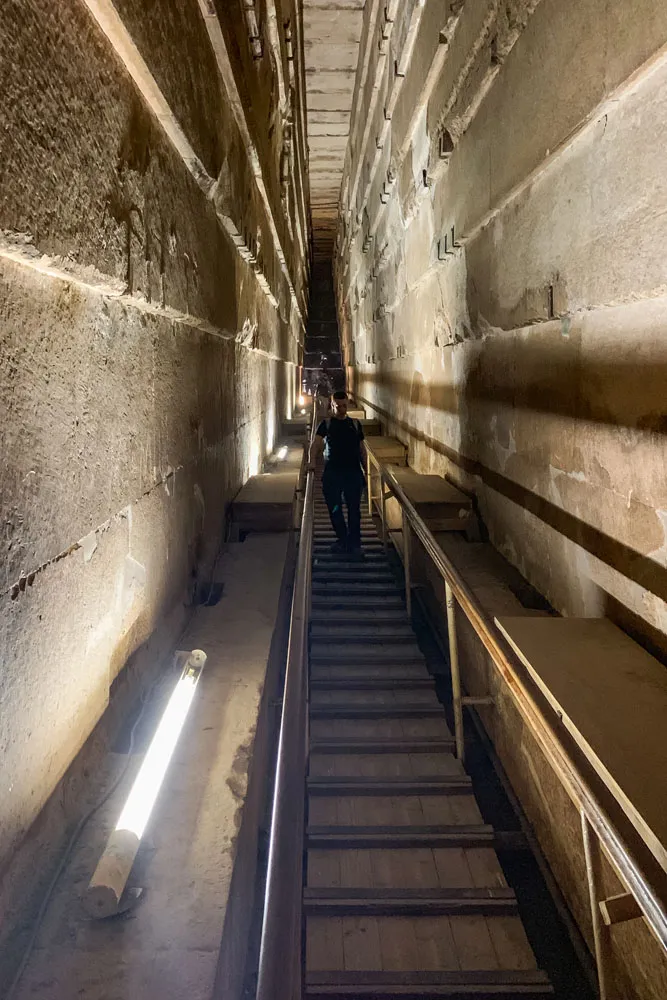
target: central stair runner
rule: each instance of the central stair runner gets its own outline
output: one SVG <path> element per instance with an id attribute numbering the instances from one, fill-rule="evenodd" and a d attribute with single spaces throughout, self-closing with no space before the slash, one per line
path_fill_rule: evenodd
<path id="1" fill-rule="evenodd" d="M 307 849 L 305 994 L 308 1000 L 367 998 L 537 998 L 553 994 L 547 976 L 538 969 L 517 910 L 515 894 L 507 884 L 494 849 L 494 829 L 483 823 L 467 774 L 453 755 L 454 742 L 405 609 L 404 597 L 369 514 L 362 516 L 362 541 L 367 559 L 359 564 L 329 552 L 334 536 L 323 500 L 316 499 L 315 509 L 310 656 L 311 679 Z"/>

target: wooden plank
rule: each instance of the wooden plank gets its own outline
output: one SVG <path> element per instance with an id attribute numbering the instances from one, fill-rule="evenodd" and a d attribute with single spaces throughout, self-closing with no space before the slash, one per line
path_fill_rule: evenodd
<path id="1" fill-rule="evenodd" d="M 330 705 L 340 705 L 361 707 L 378 706 L 388 709 L 407 705 L 411 707 L 420 706 L 439 705 L 433 684 L 425 688 L 409 688 L 407 692 L 396 689 L 392 683 L 386 686 L 378 684 L 374 678 L 372 686 L 366 689 L 354 690 L 347 688 L 343 688 L 344 694 L 337 690 L 318 690 L 311 700 L 311 707 L 318 707 Z M 345 682 L 351 684 L 350 679 Z"/>
<path id="2" fill-rule="evenodd" d="M 352 739 L 348 737 L 332 736 L 318 736 L 311 728 L 311 755 L 334 754 L 385 754 L 392 755 L 401 751 L 406 754 L 416 755 L 425 754 L 429 756 L 435 754 L 451 752 L 454 746 L 454 740 L 450 735 L 445 739 L 426 740 L 400 739 L 378 739 L 363 737 Z"/>
<path id="3" fill-rule="evenodd" d="M 465 851 L 466 861 L 472 877 L 472 884 L 478 887 L 491 886 L 506 886 L 507 882 L 494 849 L 488 848 L 472 848 Z"/>
<path id="4" fill-rule="evenodd" d="M 465 970 L 439 971 L 373 972 L 361 970 L 355 973 L 321 972 L 306 975 L 306 986 L 309 996 L 331 996 L 351 997 L 372 996 L 371 988 L 382 996 L 420 997 L 429 996 L 461 996 L 461 987 L 466 987 L 466 995 L 475 995 L 475 987 L 479 996 L 502 996 L 501 988 L 506 987 L 506 997 L 548 996 L 553 992 L 545 973 L 538 970 L 476 970 L 473 974 Z"/>
<path id="5" fill-rule="evenodd" d="M 312 603 L 313 610 L 326 610 L 342 612 L 353 608 L 357 610 L 361 609 L 370 611 L 379 609 L 386 610 L 390 608 L 396 609 L 398 613 L 405 614 L 405 606 L 403 598 L 397 592 L 381 598 L 371 595 L 360 594 L 352 596 L 345 591 L 337 595 L 327 598 L 314 595 Z"/>
<path id="6" fill-rule="evenodd" d="M 377 686 L 385 678 L 390 684 L 392 678 L 409 678 L 413 680 L 427 680 L 433 685 L 433 679 L 424 668 L 424 664 L 364 664 L 362 668 L 355 664 L 335 663 L 324 663 L 311 668 L 311 676 L 312 680 L 341 679 L 356 679 L 360 677 L 372 679 Z"/>
<path id="7" fill-rule="evenodd" d="M 371 852 L 371 859 L 373 878 L 373 886 L 379 888 L 399 888 L 432 889 L 438 888 L 438 877 L 433 857 L 433 852 L 426 847 L 407 852 L 399 849 L 380 849 Z"/>
<path id="8" fill-rule="evenodd" d="M 371 719 L 380 718 L 389 720 L 394 719 L 414 718 L 423 719 L 430 717 L 439 718 L 444 709 L 438 704 L 433 705 L 422 702 L 409 703 L 401 705 L 395 702 L 381 703 L 367 703 L 350 701 L 323 703 L 316 701 L 311 704 L 310 715 L 311 719 Z"/>
<path id="9" fill-rule="evenodd" d="M 517 916 L 494 916 L 487 917 L 487 926 L 498 960 L 499 968 L 508 970 L 537 969 L 537 964 L 534 955 L 527 938 L 521 919 Z"/>
<path id="10" fill-rule="evenodd" d="M 335 847 L 346 850 L 364 848 L 368 849 L 388 847 L 399 847 L 405 849 L 423 847 L 460 847 L 488 845 L 493 843 L 494 835 L 492 827 L 485 825 L 467 826 L 463 825 L 447 827 L 441 826 L 353 826 L 333 825 L 323 826 L 309 825 L 307 833 L 308 842 L 310 846 L 330 849 Z"/>
<path id="11" fill-rule="evenodd" d="M 308 915 L 325 915 L 422 916 L 471 914 L 508 915 L 516 914 L 517 902 L 513 891 L 507 888 L 487 889 L 465 888 L 461 889 L 389 888 L 358 888 L 359 884 L 370 879 L 370 852 L 343 852 L 341 864 L 357 853 L 363 857 L 364 870 L 360 876 L 350 880 L 355 887 L 309 888 L 304 889 L 304 908 Z M 503 935 L 499 933 L 499 940 L 507 950 L 510 946 Z"/>
<path id="12" fill-rule="evenodd" d="M 420 753 L 412 754 L 396 752 L 393 744 L 387 753 L 363 753 L 359 754 L 349 753 L 343 748 L 335 755 L 311 753 L 310 760 L 310 776 L 314 779 L 323 776 L 330 776 L 340 780 L 353 776 L 370 780 L 375 779 L 418 780 L 422 777 L 437 780 L 447 780 L 450 776 L 467 782 L 468 778 L 462 772 L 458 761 L 450 753 Z"/>
<path id="13" fill-rule="evenodd" d="M 415 929 L 416 920 L 402 917 L 391 919 L 378 920 L 381 946 L 381 968 L 386 971 L 405 971 L 415 968 L 421 968 L 419 961 L 419 946 Z"/>
<path id="14" fill-rule="evenodd" d="M 313 917 L 307 921 L 306 938 L 306 966 L 309 973 L 327 970 L 344 968 L 343 925 L 342 918 L 336 917 L 329 918 Z"/>
<path id="15" fill-rule="evenodd" d="M 337 665 L 350 664 L 357 665 L 362 669 L 366 666 L 388 663 L 407 665 L 412 664 L 419 664 L 425 668 L 425 662 L 423 654 L 417 645 L 392 644 L 390 650 L 387 643 L 374 645 L 367 644 L 362 648 L 360 644 L 330 645 L 326 646 L 319 643 L 314 645 L 311 652 L 310 661 L 313 666 L 322 665 Z"/>
<path id="16" fill-rule="evenodd" d="M 324 626 L 314 624 L 311 628 L 310 634 L 313 641 L 345 642 L 361 642 L 370 640 L 393 641 L 408 640 L 413 643 L 415 642 L 415 635 L 407 620 L 403 623 L 388 622 L 384 624 L 369 624 L 363 625 L 346 622 L 341 624 L 331 624 Z"/>
<path id="17" fill-rule="evenodd" d="M 358 971 L 381 968 L 381 951 L 379 931 L 377 918 L 353 917 L 342 917 L 343 933 L 344 967 L 346 971 Z"/>
<path id="18" fill-rule="evenodd" d="M 667 870 L 667 749 L 664 729 L 667 718 L 667 670 L 607 619 L 516 617 L 495 619 L 540 689 L 599 775 L 606 784 L 664 869 Z"/>
<path id="19" fill-rule="evenodd" d="M 417 968 L 424 971 L 452 971 L 460 969 L 451 927 L 451 920 L 447 917 L 424 918 L 414 922 L 414 931 L 418 947 L 418 963 Z"/>
<path id="20" fill-rule="evenodd" d="M 373 883 L 371 851 L 365 850 L 351 850 L 340 852 L 341 890 L 349 893 L 353 888 L 369 890 Z"/>
<path id="21" fill-rule="evenodd" d="M 459 916 L 450 918 L 451 927 L 458 961 L 462 970 L 490 970 L 499 968 L 498 958 L 491 939 L 485 917 L 481 916 Z"/>
<path id="22" fill-rule="evenodd" d="M 467 861 L 467 851 L 459 847 L 451 847 L 447 848 L 436 848 L 432 850 L 440 887 L 444 889 L 465 888 L 472 888 L 474 884 Z"/>
<path id="23" fill-rule="evenodd" d="M 387 778 L 380 780 L 371 780 L 365 777 L 329 778 L 308 778 L 308 791 L 310 795 L 323 796 L 361 795 L 372 796 L 392 795 L 435 796 L 460 795 L 463 789 L 471 789 L 470 779 L 466 776 L 456 776 L 449 779 L 442 779 L 435 777 L 416 779 L 405 779 Z"/>
<path id="24" fill-rule="evenodd" d="M 307 881 L 309 887 L 319 888 L 320 887 L 334 888 L 342 886 L 341 875 L 341 852 L 334 850 L 312 850 L 308 852 Z"/>
<path id="25" fill-rule="evenodd" d="M 407 691 L 415 692 L 419 690 L 432 690 L 434 685 L 433 679 L 427 675 L 420 677 L 392 674 L 383 679 L 378 678 L 377 674 L 368 674 L 353 676 L 321 677 L 319 669 L 311 677 L 310 688 L 311 692 L 368 691 L 377 691 L 379 686 L 385 686 L 393 690 L 402 692 Z"/>
<path id="26" fill-rule="evenodd" d="M 374 739 L 380 741 L 397 740 L 396 750 L 407 740 L 424 743 L 426 740 L 445 741 L 451 738 L 443 713 L 441 718 L 436 715 L 430 717 L 402 718 L 322 718 L 312 717 L 310 730 L 312 739 L 317 740 L 334 738 L 345 738 L 356 744 L 361 740 Z"/>
<path id="27" fill-rule="evenodd" d="M 630 893 L 624 892 L 600 901 L 599 906 L 605 925 L 610 926 L 614 924 L 636 919 L 642 917 L 642 911 L 633 895 Z"/>

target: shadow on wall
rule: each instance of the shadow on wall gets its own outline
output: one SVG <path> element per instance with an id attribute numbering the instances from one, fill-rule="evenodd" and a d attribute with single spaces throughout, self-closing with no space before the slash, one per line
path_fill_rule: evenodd
<path id="1" fill-rule="evenodd" d="M 586 422 L 618 431 L 618 440 L 614 440 L 614 460 L 622 467 L 636 446 L 636 434 L 641 433 L 643 444 L 656 458 L 656 477 L 667 446 L 667 361 L 619 360 L 574 355 L 573 350 L 501 335 L 487 341 L 469 366 L 465 379 L 456 386 L 443 380 L 425 386 L 422 374 L 356 373 L 357 397 L 394 426 L 443 457 L 468 476 L 478 477 L 485 485 L 527 511 L 601 561 L 662 600 L 667 602 L 667 568 L 629 545 L 474 456 L 487 451 L 489 432 L 480 431 L 481 416 L 504 411 L 572 419 L 574 425 Z M 406 404 L 430 408 L 430 414 L 450 414 L 460 418 L 461 445 L 458 451 L 439 440 L 426 429 L 398 416 L 410 409 Z M 608 615 L 632 633 L 648 639 L 666 658 L 667 637 L 602 592 Z M 392 412 L 371 401 L 392 396 Z"/>

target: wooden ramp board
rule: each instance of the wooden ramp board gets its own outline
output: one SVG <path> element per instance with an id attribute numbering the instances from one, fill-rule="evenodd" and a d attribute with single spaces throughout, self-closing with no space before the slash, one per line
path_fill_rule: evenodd
<path id="1" fill-rule="evenodd" d="M 232 504 L 232 519 L 244 531 L 272 531 L 289 530 L 292 525 L 294 497 L 298 479 L 298 470 L 293 469 L 285 471 L 261 474 L 251 477 L 241 489 Z"/>
<path id="2" fill-rule="evenodd" d="M 499 617 L 496 622 L 563 723 L 614 796 L 662 866 L 667 871 L 667 675 L 667 669 L 606 618 L 586 619 L 541 617 Z"/>
<path id="3" fill-rule="evenodd" d="M 405 466 L 407 462 L 407 449 L 403 443 L 392 437 L 386 436 L 381 436 L 367 435 L 365 439 L 366 446 L 370 450 L 377 460 L 383 463 L 388 463 L 395 464 L 399 466 Z"/>

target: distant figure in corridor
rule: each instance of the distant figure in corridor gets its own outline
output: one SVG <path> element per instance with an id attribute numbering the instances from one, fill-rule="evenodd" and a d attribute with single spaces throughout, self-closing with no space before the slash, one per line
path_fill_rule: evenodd
<path id="1" fill-rule="evenodd" d="M 360 524 L 361 520 L 360 505 L 364 482 L 361 451 L 364 438 L 361 423 L 347 416 L 348 400 L 347 392 L 337 390 L 332 397 L 332 418 L 321 421 L 312 444 L 309 459 L 309 468 L 314 469 L 318 458 L 324 452 L 325 466 L 322 479 L 323 492 L 337 540 L 332 546 L 332 553 L 348 555 L 354 559 L 362 559 Z M 342 510 L 343 498 L 347 507 L 347 524 Z"/>

